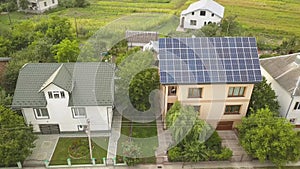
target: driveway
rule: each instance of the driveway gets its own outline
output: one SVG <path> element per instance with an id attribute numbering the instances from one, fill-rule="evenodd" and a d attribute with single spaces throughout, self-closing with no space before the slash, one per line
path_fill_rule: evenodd
<path id="1" fill-rule="evenodd" d="M 49 160 L 50 162 L 50 159 L 54 151 L 59 138 L 59 135 L 55 135 L 51 134 L 52 135 L 38 135 L 38 139 L 35 142 L 36 147 L 33 150 L 32 154 L 28 157 L 26 159 L 23 164 L 23 166 L 28 167 L 45 166 L 44 163 L 45 160 Z"/>

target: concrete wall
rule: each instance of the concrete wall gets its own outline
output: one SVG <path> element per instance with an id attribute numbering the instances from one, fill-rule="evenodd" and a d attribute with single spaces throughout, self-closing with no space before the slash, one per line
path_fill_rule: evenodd
<path id="1" fill-rule="evenodd" d="M 252 84 L 214 84 L 212 85 L 178 85 L 177 90 L 176 96 L 178 101 L 179 101 L 184 105 L 200 106 L 199 118 L 206 120 L 214 126 L 220 121 L 234 121 L 234 126 L 241 121 L 241 118 L 245 116 L 247 111 L 252 92 L 254 85 Z M 228 97 L 228 92 L 230 87 L 246 87 L 244 94 L 244 97 Z M 240 114 L 228 115 L 224 115 L 226 105 L 241 105 Z M 188 92 L 189 88 L 202 88 L 202 98 L 188 98 Z M 167 91 L 169 86 L 165 86 L 165 90 Z M 165 103 L 165 112 L 167 112 L 167 108 Z M 169 103 L 174 102 L 169 100 L 168 100 Z M 167 95 L 167 92 L 164 94 Z"/>
<path id="2" fill-rule="evenodd" d="M 45 97 L 47 100 L 47 105 L 46 107 L 48 111 L 49 119 L 36 119 L 34 113 L 34 108 L 23 108 L 22 111 L 28 124 L 32 124 L 35 132 L 40 132 L 38 124 L 59 124 L 60 130 L 62 132 L 71 132 L 78 131 L 78 125 L 87 125 L 87 119 L 90 119 L 91 129 L 92 131 L 107 130 L 111 130 L 112 112 L 112 106 L 85 106 L 86 114 L 87 116 L 84 118 L 74 118 L 71 109 L 68 105 L 69 101 L 69 96 L 67 92 L 60 88 L 52 84 L 44 89 Z M 54 99 L 49 99 L 48 95 L 48 91 L 65 91 L 65 98 Z"/>
<path id="3" fill-rule="evenodd" d="M 207 10 L 198 10 L 194 12 L 194 15 L 191 14 L 193 13 L 189 13 L 185 15 L 181 15 L 180 20 L 180 25 L 183 25 L 183 28 L 188 29 L 199 29 L 205 25 L 205 21 L 207 25 L 209 22 L 214 23 L 220 23 L 222 18 L 216 15 L 215 13 L 213 17 L 212 16 L 212 12 L 211 12 Z M 206 11 L 206 15 L 204 16 L 200 16 L 200 11 Z M 192 20 L 196 20 L 197 24 L 195 25 L 191 25 L 190 22 Z"/>

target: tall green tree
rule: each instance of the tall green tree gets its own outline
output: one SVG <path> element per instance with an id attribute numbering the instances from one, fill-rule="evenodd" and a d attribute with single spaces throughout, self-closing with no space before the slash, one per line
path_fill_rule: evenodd
<path id="1" fill-rule="evenodd" d="M 253 90 L 251 98 L 249 104 L 247 115 L 251 114 L 253 112 L 258 112 L 256 111 L 262 108 L 270 108 L 271 112 L 278 114 L 279 108 L 280 107 L 278 101 L 277 102 L 277 97 L 275 92 L 272 88 L 270 83 L 267 83 L 267 81 L 265 77 L 264 76 L 262 82 L 255 84 Z"/>
<path id="2" fill-rule="evenodd" d="M 150 107 L 149 96 L 152 90 L 159 89 L 159 80 L 158 69 L 156 68 L 151 68 L 143 71 L 134 76 L 130 83 L 129 92 L 129 97 L 131 102 L 136 109 L 140 111 L 145 111 L 149 109 Z"/>
<path id="3" fill-rule="evenodd" d="M 32 127 L 26 125 L 23 117 L 18 115 L 10 109 L 0 106 L 0 166 L 7 166 L 16 165 L 17 161 L 23 162 L 27 156 L 31 154 L 32 150 L 35 147 L 34 142 L 37 137 L 33 133 Z"/>
<path id="4" fill-rule="evenodd" d="M 237 16 L 235 15 L 231 15 L 233 16 L 229 16 L 222 19 L 221 26 L 221 32 L 223 36 L 237 36 L 241 35 L 242 31 L 242 27 L 241 26 L 236 20 Z"/>
<path id="5" fill-rule="evenodd" d="M 268 108 L 260 109 L 256 112 L 252 114 L 248 117 L 243 117 L 241 125 L 237 126 L 239 133 L 240 142 L 247 153 L 263 162 L 269 160 L 278 166 L 282 166 L 289 162 L 297 162 L 300 158 L 300 138 L 292 125 L 284 118 L 274 116 L 274 112 L 273 112 Z"/>
<path id="6" fill-rule="evenodd" d="M 0 57 L 9 57 L 9 56 L 11 52 L 11 41 L 8 39 L 1 36 L 0 37 Z"/>
<path id="7" fill-rule="evenodd" d="M 77 60 L 77 58 L 80 52 L 79 46 L 77 41 L 75 40 L 72 41 L 68 39 L 65 39 L 58 44 L 53 46 L 51 50 L 52 50 L 53 54 L 55 54 L 54 58 L 55 58 L 57 62 L 76 62 Z"/>
<path id="8" fill-rule="evenodd" d="M 19 0 L 19 7 L 24 10 L 27 9 L 28 9 L 29 1 L 25 0 Z"/>

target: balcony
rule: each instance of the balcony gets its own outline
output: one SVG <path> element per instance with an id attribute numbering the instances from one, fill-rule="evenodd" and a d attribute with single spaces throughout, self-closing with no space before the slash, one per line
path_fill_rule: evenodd
<path id="1" fill-rule="evenodd" d="M 167 102 L 170 103 L 175 103 L 173 102 L 177 101 L 177 86 L 168 86 L 168 97 Z"/>

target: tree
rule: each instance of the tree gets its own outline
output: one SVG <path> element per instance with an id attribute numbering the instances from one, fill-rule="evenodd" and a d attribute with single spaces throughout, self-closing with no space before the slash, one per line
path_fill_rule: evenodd
<path id="1" fill-rule="evenodd" d="M 253 90 L 251 98 L 249 104 L 247 115 L 251 114 L 252 112 L 256 112 L 258 109 L 263 108 L 270 108 L 271 112 L 275 112 L 277 115 L 280 107 L 278 101 L 277 102 L 277 97 L 274 90 L 271 88 L 271 84 L 269 83 L 267 83 L 267 81 L 265 77 L 264 76 L 262 82 L 255 84 Z"/>
<path id="2" fill-rule="evenodd" d="M 140 148 L 139 146 L 132 141 L 126 141 L 128 142 L 124 142 L 122 145 L 123 152 L 124 158 L 125 161 L 128 166 L 134 166 L 138 161 L 139 163 L 139 157 L 141 153 Z"/>
<path id="3" fill-rule="evenodd" d="M 287 54 L 295 53 L 296 51 L 300 49 L 299 46 L 299 42 L 296 37 L 297 36 L 294 36 L 288 39 L 283 39 L 282 43 L 280 45 L 276 50 L 278 53 L 282 55 Z"/>
<path id="4" fill-rule="evenodd" d="M 229 16 L 225 18 L 222 19 L 221 26 L 221 32 L 223 36 L 234 36 L 241 35 L 242 29 L 241 25 L 236 21 L 237 16 L 236 15 L 234 16 Z"/>
<path id="5" fill-rule="evenodd" d="M 238 127 L 240 142 L 246 151 L 248 153 L 252 156 L 259 159 L 261 161 L 269 160 L 278 166 L 284 165 L 288 162 L 294 162 L 300 160 L 300 138 L 292 125 L 284 118 L 274 116 L 274 112 L 273 112 L 268 108 L 260 109 L 256 112 L 252 114 L 248 117 L 244 117 L 241 124 Z"/>
<path id="6" fill-rule="evenodd" d="M 78 47 L 78 42 L 74 40 L 72 41 L 69 40 L 69 39 L 65 39 L 58 44 L 53 46 L 52 49 L 52 53 L 55 54 L 54 58 L 55 58 L 57 62 L 76 62 L 78 56 L 80 52 L 79 45 Z"/>
<path id="7" fill-rule="evenodd" d="M 5 38 L 1 36 L 0 37 L 0 57 L 9 57 L 11 50 L 11 42 L 10 40 Z"/>
<path id="8" fill-rule="evenodd" d="M 19 0 L 19 7 L 24 10 L 27 9 L 28 9 L 29 1 L 27 0 Z"/>
<path id="9" fill-rule="evenodd" d="M 0 105 L 2 105 L 7 106 L 7 107 L 11 105 L 12 101 L 12 96 L 8 94 L 6 94 L 5 90 L 0 87 Z"/>
<path id="10" fill-rule="evenodd" d="M 18 115 L 10 109 L 0 106 L 0 166 L 10 166 L 15 165 L 17 161 L 23 162 L 27 156 L 31 154 L 32 150 L 35 147 L 34 142 L 37 137 L 32 133 L 33 129 L 31 126 L 27 126 L 24 121 L 23 117 Z"/>
<path id="11" fill-rule="evenodd" d="M 89 4 L 90 3 L 85 0 L 73 0 L 73 3 L 74 7 L 78 7 L 82 8 L 88 6 Z"/>
<path id="12" fill-rule="evenodd" d="M 221 30 L 220 26 L 214 23 L 210 24 L 204 26 L 198 31 L 196 31 L 195 36 L 204 37 L 213 37 L 220 36 L 221 32 Z"/>
<path id="13" fill-rule="evenodd" d="M 134 76 L 130 83 L 129 92 L 129 97 L 131 102 L 136 109 L 140 111 L 145 111 L 149 109 L 150 107 L 149 96 L 152 90 L 159 89 L 159 77 L 157 68 L 151 68 L 143 71 Z"/>

